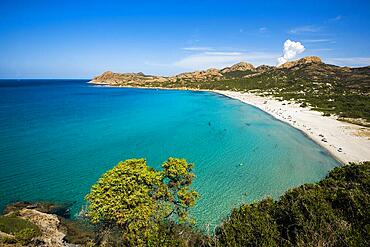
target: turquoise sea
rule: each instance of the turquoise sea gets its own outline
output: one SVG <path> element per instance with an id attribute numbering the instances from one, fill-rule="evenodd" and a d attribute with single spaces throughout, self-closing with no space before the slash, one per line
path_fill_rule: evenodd
<path id="1" fill-rule="evenodd" d="M 230 210 L 244 202 L 251 202 L 270 195 L 276 198 L 289 188 L 308 182 L 316 181 L 324 177 L 330 169 L 339 164 L 320 147 L 299 131 L 277 120 L 256 108 L 214 93 L 168 90 L 111 88 L 88 85 L 86 80 L 0 80 L 0 208 L 11 202 L 23 200 L 65 202 L 73 202 L 72 211 L 75 216 L 85 204 L 84 197 L 88 192 L 91 185 L 106 171 L 123 159 L 145 157 L 151 166 L 157 167 L 170 156 L 186 158 L 190 162 L 195 163 L 195 172 L 197 176 L 193 186 L 201 193 L 201 198 L 193 212 L 201 229 L 212 229 L 221 218 L 226 217 Z"/>

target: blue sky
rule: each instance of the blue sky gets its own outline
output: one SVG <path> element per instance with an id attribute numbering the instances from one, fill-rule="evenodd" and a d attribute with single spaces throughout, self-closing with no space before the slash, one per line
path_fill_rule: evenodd
<path id="1" fill-rule="evenodd" d="M 0 0 L 0 78 L 89 78 L 108 70 L 119 72 L 143 72 L 148 74 L 171 75 L 181 72 L 212 67 L 220 68 L 241 61 L 246 61 L 256 65 L 265 64 L 276 65 L 278 57 L 282 55 L 283 44 L 288 39 L 301 42 L 306 50 L 298 56 L 319 55 L 325 62 L 339 65 L 356 66 L 370 65 L 370 1 L 324 1 L 190 1 L 67 1 L 36 1 Z"/>

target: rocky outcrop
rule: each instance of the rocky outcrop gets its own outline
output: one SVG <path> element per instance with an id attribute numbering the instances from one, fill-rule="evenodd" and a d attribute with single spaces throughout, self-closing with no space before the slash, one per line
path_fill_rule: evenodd
<path id="1" fill-rule="evenodd" d="M 25 244 L 30 247 L 32 246 L 47 247 L 70 247 L 76 245 L 66 242 L 66 234 L 70 232 L 71 226 L 72 228 L 75 224 L 71 221 L 68 226 L 66 220 L 70 215 L 68 207 L 71 203 L 60 204 L 56 204 L 45 202 L 37 202 L 33 203 L 29 202 L 17 202 L 6 206 L 4 210 L 4 216 L 6 217 L 22 219 L 37 227 L 37 234 Z M 5 244 L 1 239 L 7 238 L 8 239 L 14 239 L 14 244 L 10 243 L 4 246 L 14 246 L 18 247 L 25 243 L 17 241 L 17 233 L 13 233 L 9 234 L 0 232 L 0 247 Z M 74 231 L 74 236 L 78 234 L 78 232 Z M 68 234 L 70 238 L 72 234 Z"/>
<path id="2" fill-rule="evenodd" d="M 33 202 L 21 201 L 23 202 L 18 202 L 7 205 L 4 210 L 4 214 L 10 214 L 13 212 L 17 212 L 23 209 L 34 209 L 40 212 L 42 212 L 48 214 L 54 214 L 61 217 L 65 218 L 69 218 L 70 216 L 70 212 L 69 208 L 74 204 L 72 203 L 68 203 L 58 204 L 46 202 Z"/>
<path id="3" fill-rule="evenodd" d="M 280 68 L 291 68 L 298 65 L 314 63 L 318 63 L 318 64 L 322 63 L 322 59 L 321 61 L 320 57 L 314 56 L 309 56 L 305 57 L 295 61 L 290 61 L 283 64 L 277 67 Z"/>
<path id="4" fill-rule="evenodd" d="M 8 238 L 12 239 L 15 237 L 13 235 L 0 231 L 0 239 L 4 238 Z"/>
<path id="5" fill-rule="evenodd" d="M 221 70 L 221 73 L 226 73 L 238 71 L 255 71 L 255 67 L 252 64 L 244 62 L 240 62 L 230 67 L 227 67 Z"/>
<path id="6" fill-rule="evenodd" d="M 276 68 L 273 66 L 265 65 L 261 65 L 257 67 L 256 70 L 258 72 L 263 72 Z"/>
<path id="7" fill-rule="evenodd" d="M 68 246 L 63 239 L 64 239 L 65 235 L 64 233 L 60 231 L 59 226 L 60 228 L 60 221 L 56 215 L 48 214 L 40 212 L 34 209 L 26 209 L 26 208 L 19 211 L 19 217 L 27 220 L 38 226 L 41 232 L 41 236 L 37 237 L 40 241 L 41 245 L 39 246 L 50 247 L 63 247 Z"/>
<path id="8" fill-rule="evenodd" d="M 185 80 L 199 82 L 197 81 L 214 80 L 218 80 L 223 77 L 223 76 L 218 69 L 210 68 L 212 69 L 210 69 L 203 71 L 198 71 L 192 72 L 182 73 L 173 77 L 169 78 L 170 81 L 178 81 Z"/>

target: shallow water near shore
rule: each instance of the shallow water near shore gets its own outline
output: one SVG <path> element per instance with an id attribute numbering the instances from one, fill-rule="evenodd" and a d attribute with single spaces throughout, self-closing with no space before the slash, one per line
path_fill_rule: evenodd
<path id="1" fill-rule="evenodd" d="M 28 200 L 37 201 L 75 202 L 72 208 L 72 215 L 76 215 L 85 204 L 84 197 L 89 191 L 90 186 L 106 171 L 123 159 L 145 157 L 150 165 L 157 168 L 170 156 L 186 158 L 190 162 L 195 163 L 196 178 L 193 185 L 201 195 L 201 199 L 192 211 L 201 230 L 211 229 L 235 207 L 244 202 L 250 202 L 269 196 L 276 198 L 289 188 L 308 182 L 318 181 L 326 175 L 328 171 L 339 164 L 318 145 L 297 130 L 256 108 L 214 93 L 170 90 L 138 89 L 99 87 L 87 84 L 87 80 L 0 80 L 0 208 L 11 202 Z"/>

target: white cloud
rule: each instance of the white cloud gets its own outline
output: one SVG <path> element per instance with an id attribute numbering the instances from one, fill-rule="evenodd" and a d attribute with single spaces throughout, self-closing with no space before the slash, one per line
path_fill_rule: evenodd
<path id="1" fill-rule="evenodd" d="M 185 47 L 183 48 L 182 49 L 182 50 L 189 51 L 211 51 L 215 49 L 211 47 Z"/>
<path id="2" fill-rule="evenodd" d="M 261 64 L 268 64 L 272 65 L 279 54 L 275 53 L 261 52 L 228 52 L 216 51 L 214 52 L 204 52 L 187 56 L 173 63 L 173 65 L 177 67 L 188 69 L 197 70 L 201 70 L 211 68 L 223 68 L 234 64 L 239 62 L 244 61 L 251 63 L 257 66 Z"/>
<path id="3" fill-rule="evenodd" d="M 288 61 L 289 60 L 294 58 L 305 51 L 305 47 L 299 42 L 292 41 L 288 39 L 284 42 L 283 51 L 283 56 L 279 57 L 278 60 L 278 65 L 280 65 Z"/>
<path id="4" fill-rule="evenodd" d="M 337 65 L 342 66 L 358 67 L 365 66 L 369 66 L 370 64 L 370 57 L 346 57 L 344 58 L 328 58 L 327 61 L 328 63 Z"/>
<path id="5" fill-rule="evenodd" d="M 321 30 L 321 27 L 319 27 L 311 25 L 306 25 L 308 26 L 303 26 L 291 29 L 289 32 L 289 33 L 294 34 L 311 33 L 317 32 Z"/>

